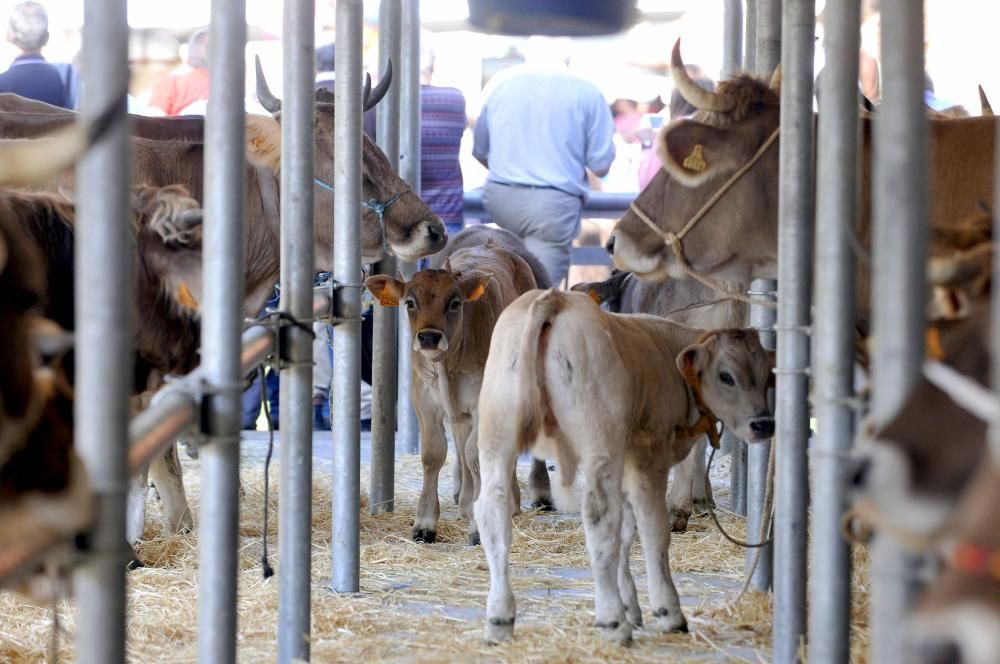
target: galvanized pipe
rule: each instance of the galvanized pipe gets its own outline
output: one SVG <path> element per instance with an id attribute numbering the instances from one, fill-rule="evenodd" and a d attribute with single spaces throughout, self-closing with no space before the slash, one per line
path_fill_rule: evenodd
<path id="1" fill-rule="evenodd" d="M 747 444 L 735 436 L 727 427 L 723 432 L 721 443 L 723 448 L 728 447 L 732 453 L 730 471 L 731 511 L 737 515 L 746 516 L 748 495 L 747 480 L 748 453 Z"/>
<path id="2" fill-rule="evenodd" d="M 873 206 L 874 210 L 873 277 L 873 333 L 871 418 L 876 425 L 886 423 L 897 411 L 920 376 L 924 349 L 925 270 L 928 214 L 928 146 L 926 110 L 923 103 L 924 85 L 924 16 L 906 0 L 883 0 L 881 7 L 883 98 L 875 125 Z M 876 536 L 872 553 L 872 662 L 905 661 L 900 626 L 914 594 L 916 562 L 890 537 Z"/>
<path id="3" fill-rule="evenodd" d="M 722 78 L 727 79 L 736 75 L 741 69 L 743 57 L 743 5 L 742 0 L 724 0 L 723 13 L 724 30 L 723 35 L 723 57 Z"/>
<path id="4" fill-rule="evenodd" d="M 760 76 L 769 77 L 780 62 L 782 51 L 782 0 L 757 0 L 757 25 L 755 35 L 755 50 L 754 69 L 749 71 L 754 71 Z M 796 0 L 784 0 L 790 4 Z"/>
<path id="5" fill-rule="evenodd" d="M 812 108 L 814 70 L 815 0 L 786 0 L 782 14 L 782 32 L 781 139 L 779 149 L 779 222 L 776 398 L 775 513 L 774 546 L 775 552 L 773 661 L 777 663 L 797 662 L 801 640 L 806 632 L 806 582 L 808 526 L 808 474 L 807 451 L 810 436 L 808 403 L 810 350 L 809 328 L 812 278 L 813 226 L 815 210 L 814 179 L 814 116 Z"/>
<path id="6" fill-rule="evenodd" d="M 334 443 L 333 475 L 332 566 L 332 589 L 337 592 L 355 592 L 359 591 L 360 525 L 359 517 L 360 469 L 360 366 L 361 344 L 360 306 L 361 258 L 360 245 L 362 146 L 362 111 L 360 82 L 362 77 L 362 0 L 339 0 L 336 9 L 336 49 L 335 170 L 334 279 L 348 287 L 338 289 L 336 308 L 343 318 L 334 325 L 333 344 L 334 358 L 331 412 Z"/>
<path id="7" fill-rule="evenodd" d="M 372 450 L 369 497 L 370 510 L 373 515 L 394 510 L 394 489 L 397 369 L 397 345 L 398 307 L 384 307 L 377 301 L 374 305 L 372 421 Z M 400 146 L 400 78 L 394 75 L 389 90 L 377 108 L 377 132 L 378 144 L 396 170 L 398 170 Z M 384 72 L 390 62 L 400 64 L 401 0 L 381 0 L 379 8 L 379 71 Z M 376 265 L 375 273 L 396 275 L 396 259 L 387 256 Z"/>
<path id="8" fill-rule="evenodd" d="M 312 391 L 313 347 L 311 335 L 302 327 L 288 324 L 279 333 L 281 440 L 279 448 L 280 462 L 278 547 L 280 556 L 278 614 L 278 661 L 283 664 L 310 659 L 310 646 L 312 497 Z M 283 77 L 281 183 L 281 308 L 298 321 L 312 320 L 314 241 L 313 184 L 314 172 L 314 4 L 312 0 L 285 0 L 283 10 Z"/>
<path id="9" fill-rule="evenodd" d="M 849 637 L 851 560 L 849 547 L 841 536 L 840 519 L 847 506 L 844 460 L 854 439 L 854 413 L 849 404 L 854 395 L 855 287 L 855 261 L 848 235 L 857 211 L 858 108 L 857 77 L 858 68 L 860 11 L 858 2 L 828 3 L 825 15 L 825 65 L 819 97 L 814 317 L 815 349 L 813 355 L 814 398 L 817 428 L 813 450 L 812 523 L 813 552 L 809 578 L 809 660 L 821 664 L 846 664 L 849 660 Z"/>
<path id="10" fill-rule="evenodd" d="M 421 145 L 420 108 L 420 21 L 419 0 L 402 0 L 402 20 L 400 66 L 400 148 L 399 163 L 400 175 L 415 191 L 420 192 Z M 419 453 L 419 430 L 416 415 L 411 400 L 412 378 L 412 368 L 410 344 L 411 335 L 408 316 L 398 315 L 398 342 L 397 437 L 407 454 Z M 417 268 L 414 263 L 400 262 L 397 268 L 406 279 L 410 279 Z"/>
<path id="11" fill-rule="evenodd" d="M 236 610 L 238 555 L 239 443 L 242 383 L 240 348 L 242 321 L 244 258 L 245 145 L 244 116 L 244 52 L 246 40 L 245 2 L 238 0 L 212 0 L 209 41 L 211 85 L 205 129 L 205 217 L 203 247 L 204 297 L 201 342 L 206 392 L 202 425 L 206 443 L 201 450 L 202 481 L 201 526 L 199 545 L 199 607 L 199 661 L 204 664 L 236 661 Z"/>
<path id="12" fill-rule="evenodd" d="M 77 170 L 80 184 L 75 257 L 75 311 L 77 351 L 75 355 L 75 446 L 81 457 L 95 495 L 95 523 L 88 536 L 89 552 L 74 578 L 78 603 L 77 656 L 81 662 L 99 664 L 125 661 L 125 521 L 127 482 L 127 441 L 128 399 L 132 388 L 129 280 L 131 248 L 128 215 L 129 155 L 125 100 L 121 97 L 128 80 L 126 0 L 86 0 L 84 8 L 84 80 L 87 86 L 82 115 L 91 119 L 114 102 L 121 116 L 105 138 L 82 159 Z"/>
<path id="13" fill-rule="evenodd" d="M 742 66 L 742 71 L 749 73 L 754 73 L 756 69 L 757 34 L 758 22 L 758 0 L 745 0 L 746 4 L 746 12 L 744 24 L 744 54 Z"/>
<path id="14" fill-rule="evenodd" d="M 767 486 L 770 480 L 768 471 L 772 441 L 745 444 L 747 451 L 747 503 L 746 507 L 747 523 L 747 540 L 753 542 L 761 541 L 766 538 L 768 532 L 767 523 L 770 517 L 770 510 L 766 502 Z M 753 567 L 754 571 L 751 580 L 751 588 L 760 591 L 769 591 L 772 585 L 773 555 L 773 545 L 747 549 L 745 555 L 745 568 L 748 572 Z M 776 346 L 774 327 L 776 320 L 776 309 L 752 304 L 750 308 L 750 326 L 759 331 L 761 344 L 766 350 L 774 351 Z M 757 279 L 752 282 L 751 289 L 755 299 L 769 300 L 773 302 L 777 284 L 774 280 Z M 764 523 L 763 538 L 761 528 Z"/>

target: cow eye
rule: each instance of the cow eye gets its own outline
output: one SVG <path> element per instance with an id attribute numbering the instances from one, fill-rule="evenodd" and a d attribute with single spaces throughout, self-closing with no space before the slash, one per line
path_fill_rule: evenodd
<path id="1" fill-rule="evenodd" d="M 411 310 L 416 308 L 416 304 L 415 300 L 411 298 L 407 298 L 405 301 L 405 305 L 407 309 Z"/>
<path id="2" fill-rule="evenodd" d="M 719 379 L 723 384 L 731 387 L 735 385 L 735 381 L 730 373 L 724 371 L 719 374 Z"/>
<path id="3" fill-rule="evenodd" d="M 451 301 L 449 307 L 450 311 L 458 311 L 462 306 L 462 301 L 459 299 L 455 299 Z"/>

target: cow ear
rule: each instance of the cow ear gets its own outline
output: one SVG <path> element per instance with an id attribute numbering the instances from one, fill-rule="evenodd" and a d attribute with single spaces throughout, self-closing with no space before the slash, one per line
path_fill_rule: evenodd
<path id="1" fill-rule="evenodd" d="M 399 302 L 402 298 L 405 290 L 405 283 L 400 280 L 391 277 L 387 275 L 376 275 L 366 279 L 365 286 L 379 301 L 382 307 L 393 306 L 398 306 Z"/>
<path id="2" fill-rule="evenodd" d="M 657 152 L 664 169 L 673 177 L 688 187 L 696 187 L 721 172 L 734 169 L 738 166 L 732 155 L 734 145 L 738 145 L 727 130 L 703 124 L 690 120 L 682 120 L 673 123 L 661 131 L 657 139 Z"/>
<path id="3" fill-rule="evenodd" d="M 466 301 L 473 302 L 479 299 L 485 292 L 487 286 L 493 275 L 491 273 L 487 273 L 476 270 L 472 270 L 467 272 L 463 273 L 459 281 L 459 289 Z"/>
<path id="4" fill-rule="evenodd" d="M 259 115 L 246 115 L 246 145 L 248 161 L 254 165 L 270 168 L 277 171 L 280 166 L 281 140 L 281 128 L 279 123 L 271 117 Z"/>
<path id="5" fill-rule="evenodd" d="M 676 359 L 677 366 L 683 376 L 696 376 L 707 367 L 709 358 L 709 352 L 705 345 L 696 343 L 688 346 L 679 353 Z"/>
<path id="6" fill-rule="evenodd" d="M 42 357 L 45 364 L 49 364 L 60 359 L 73 348 L 74 340 L 73 334 L 67 331 L 50 319 L 38 317 L 33 319 L 31 323 L 31 337 L 34 348 Z"/>

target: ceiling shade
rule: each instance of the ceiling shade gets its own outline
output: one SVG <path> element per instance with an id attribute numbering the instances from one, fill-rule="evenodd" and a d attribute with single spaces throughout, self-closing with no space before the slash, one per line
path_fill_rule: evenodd
<path id="1" fill-rule="evenodd" d="M 636 16 L 635 0 L 469 0 L 469 21 L 475 27 L 488 33 L 514 35 L 591 36 L 620 32 L 633 24 Z"/>

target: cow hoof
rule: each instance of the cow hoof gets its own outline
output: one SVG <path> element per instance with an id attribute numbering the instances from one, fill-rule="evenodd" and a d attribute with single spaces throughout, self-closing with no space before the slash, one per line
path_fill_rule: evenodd
<path id="1" fill-rule="evenodd" d="M 598 623 L 597 625 L 600 635 L 604 638 L 614 643 L 624 646 L 630 646 L 632 643 L 632 625 L 626 621 L 614 621 L 609 623 Z"/>
<path id="2" fill-rule="evenodd" d="M 485 631 L 485 639 L 488 645 L 497 645 L 509 641 L 513 638 L 514 622 L 514 618 L 505 619 L 495 618 L 488 618 Z"/>
<path id="3" fill-rule="evenodd" d="M 688 633 L 689 631 L 686 619 L 680 611 L 671 612 L 669 609 L 663 608 L 654 612 L 654 619 L 651 626 L 651 630 L 662 633 L 672 633 L 677 632 L 684 633 Z"/>
<path id="4" fill-rule="evenodd" d="M 429 544 L 435 543 L 436 539 L 436 531 L 423 528 L 414 528 L 412 534 L 412 539 L 416 542 L 428 543 Z"/>
<path id="5" fill-rule="evenodd" d="M 690 512 L 676 509 L 671 509 L 671 532 L 686 532 L 690 516 Z"/>
<path id="6" fill-rule="evenodd" d="M 539 497 L 531 503 L 531 507 L 540 511 L 541 512 L 554 512 L 556 509 L 550 497 Z"/>
<path id="7" fill-rule="evenodd" d="M 469 537 L 469 546 L 480 546 L 481 542 L 480 536 L 478 532 L 472 532 Z"/>
<path id="8" fill-rule="evenodd" d="M 130 571 L 146 567 L 142 560 L 138 556 L 133 547 L 129 546 L 130 554 L 130 559 L 127 564 L 126 569 Z"/>
<path id="9" fill-rule="evenodd" d="M 641 609 L 635 606 L 635 608 L 626 608 L 626 618 L 629 624 L 634 628 L 642 628 L 644 624 Z"/>
<path id="10" fill-rule="evenodd" d="M 458 506 L 460 498 L 460 493 L 454 493 L 453 496 L 454 504 Z"/>
<path id="11" fill-rule="evenodd" d="M 181 441 L 184 448 L 185 452 L 189 458 L 196 460 L 199 458 L 199 451 L 197 443 L 187 440 Z"/>

